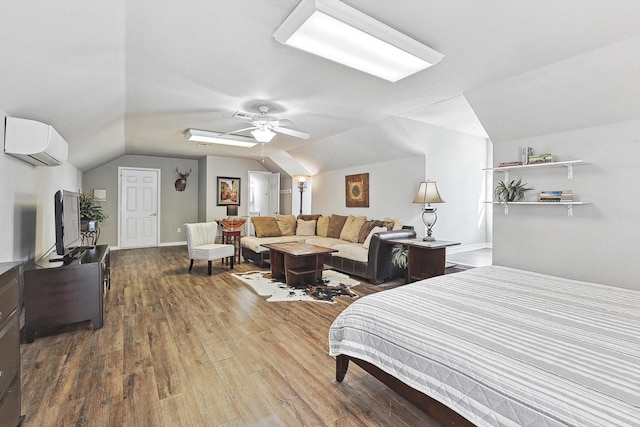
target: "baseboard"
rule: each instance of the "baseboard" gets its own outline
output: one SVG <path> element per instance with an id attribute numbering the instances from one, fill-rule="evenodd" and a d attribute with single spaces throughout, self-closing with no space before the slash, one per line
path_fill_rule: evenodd
<path id="1" fill-rule="evenodd" d="M 446 252 L 449 254 L 453 254 L 463 252 L 487 248 L 492 248 L 492 243 L 480 243 L 476 244 L 466 245 L 461 245 L 451 246 L 446 248 Z"/>
<path id="2" fill-rule="evenodd" d="M 184 246 L 188 243 L 185 241 L 180 241 L 176 242 L 165 242 L 159 243 L 157 247 L 178 246 Z M 114 251 L 122 249 L 137 249 L 141 247 L 131 248 L 121 248 L 117 246 L 110 246 L 110 251 Z M 152 247 L 154 246 L 150 246 L 148 247 Z"/>

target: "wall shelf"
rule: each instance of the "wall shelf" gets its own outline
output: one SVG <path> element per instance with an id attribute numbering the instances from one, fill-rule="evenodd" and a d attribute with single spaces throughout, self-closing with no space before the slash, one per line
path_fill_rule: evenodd
<path id="1" fill-rule="evenodd" d="M 571 217 L 573 216 L 573 205 L 584 205 L 591 204 L 591 202 L 586 201 L 556 202 L 540 202 L 532 201 L 514 202 L 510 202 L 506 205 L 499 202 L 492 201 L 488 201 L 484 203 L 498 204 L 503 205 L 505 215 L 508 215 L 509 205 L 535 205 L 558 206 L 566 206 L 568 216 Z"/>
<path id="2" fill-rule="evenodd" d="M 502 167 L 488 168 L 482 169 L 485 171 L 491 171 L 496 172 L 496 171 L 504 173 L 504 179 L 505 181 L 509 180 L 509 171 L 519 169 L 535 169 L 539 168 L 560 167 L 567 167 L 568 180 L 573 178 L 573 170 L 574 166 L 590 164 L 581 160 L 571 160 L 569 161 L 562 161 L 543 163 L 539 163 L 524 165 L 508 166 Z"/>

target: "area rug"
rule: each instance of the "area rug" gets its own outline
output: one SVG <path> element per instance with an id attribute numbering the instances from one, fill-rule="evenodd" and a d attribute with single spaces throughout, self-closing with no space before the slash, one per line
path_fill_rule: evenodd
<path id="1" fill-rule="evenodd" d="M 270 271 L 252 271 L 244 273 L 233 273 L 232 275 L 252 287 L 257 294 L 263 296 L 269 296 L 267 302 L 300 301 L 305 301 L 331 303 L 335 303 L 335 297 L 343 296 L 353 298 L 359 297 L 350 288 L 359 284 L 359 282 L 344 274 L 330 270 L 325 270 L 321 280 L 316 284 L 310 284 L 304 283 L 298 284 L 293 287 L 287 286 L 284 282 L 272 279 Z"/>

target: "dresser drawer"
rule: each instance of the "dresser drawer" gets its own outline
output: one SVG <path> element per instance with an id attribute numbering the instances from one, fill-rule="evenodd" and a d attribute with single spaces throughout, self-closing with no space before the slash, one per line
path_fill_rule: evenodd
<path id="1" fill-rule="evenodd" d="M 0 427 L 16 427 L 20 421 L 21 411 L 21 405 L 20 382 L 18 377 L 11 383 L 9 388 L 0 400 Z"/>
<path id="2" fill-rule="evenodd" d="M 3 323 L 17 307 L 18 303 L 18 294 L 19 292 L 17 278 L 14 276 L 0 285 L 0 328 Z"/>
<path id="3" fill-rule="evenodd" d="M 6 390 L 16 377 L 19 370 L 19 319 L 15 312 L 0 330 L 0 349 L 3 349 L 0 353 L 0 396 Z"/>

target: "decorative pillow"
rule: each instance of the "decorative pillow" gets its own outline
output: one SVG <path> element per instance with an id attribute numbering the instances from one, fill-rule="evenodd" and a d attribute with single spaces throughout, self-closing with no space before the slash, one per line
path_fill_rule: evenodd
<path id="1" fill-rule="evenodd" d="M 374 234 L 379 232 L 388 231 L 386 227 L 381 227 L 377 226 L 372 228 L 372 229 L 366 238 L 363 244 L 363 247 L 367 249 L 369 248 L 371 239 Z"/>
<path id="2" fill-rule="evenodd" d="M 347 216 L 336 215 L 332 214 L 329 223 L 328 231 L 326 237 L 336 238 L 338 239 L 340 238 L 340 234 L 345 223 L 347 219 Z"/>
<path id="3" fill-rule="evenodd" d="M 358 243 L 363 243 L 370 232 L 373 228 L 374 227 L 379 226 L 377 227 L 381 227 L 385 226 L 383 221 L 375 220 L 369 220 L 371 221 L 366 221 L 362 226 L 359 232 L 358 239 Z"/>
<path id="4" fill-rule="evenodd" d="M 366 220 L 366 216 L 360 216 L 356 217 L 352 215 L 349 215 L 341 231 L 340 235 L 340 239 L 354 243 L 358 241 L 359 232 L 362 226 Z"/>
<path id="5" fill-rule="evenodd" d="M 296 223 L 296 219 L 294 215 L 276 215 L 275 220 L 280 230 L 282 236 L 290 236 L 295 235 Z"/>
<path id="6" fill-rule="evenodd" d="M 263 217 L 251 217 L 251 221 L 253 222 L 256 233 L 256 237 L 277 237 L 282 235 L 280 230 L 274 217 L 268 216 Z"/>
<path id="7" fill-rule="evenodd" d="M 316 224 L 316 220 L 307 220 L 297 219 L 296 235 L 301 236 L 315 236 Z"/>
<path id="8" fill-rule="evenodd" d="M 317 230 L 316 232 L 317 236 L 322 237 L 327 237 L 330 220 L 330 217 L 327 217 L 323 216 L 317 219 Z"/>
<path id="9" fill-rule="evenodd" d="M 398 230 L 402 229 L 403 224 L 403 220 L 401 219 L 395 219 L 387 217 L 383 219 L 386 223 L 386 221 L 393 222 L 393 227 L 388 230 Z"/>
<path id="10" fill-rule="evenodd" d="M 311 220 L 316 220 L 323 216 L 320 214 L 301 214 L 296 218 L 301 219 L 306 221 Z"/>

